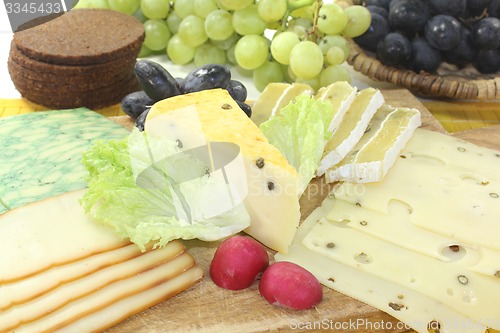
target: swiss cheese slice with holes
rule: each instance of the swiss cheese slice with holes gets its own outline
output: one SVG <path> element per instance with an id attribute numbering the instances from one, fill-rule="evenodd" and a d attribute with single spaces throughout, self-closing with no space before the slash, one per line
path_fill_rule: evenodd
<path id="1" fill-rule="evenodd" d="M 382 180 L 396 160 L 399 154 L 413 134 L 416 128 L 421 125 L 420 113 L 417 109 L 407 108 L 394 108 L 388 105 L 382 105 L 377 111 L 370 122 L 364 134 L 352 150 L 343 160 L 326 171 L 325 176 L 327 182 L 346 181 L 357 183 L 377 182 Z"/>
<path id="2" fill-rule="evenodd" d="M 340 124 L 333 134 L 332 138 L 326 143 L 323 155 L 317 170 L 317 175 L 321 176 L 330 168 L 340 162 L 354 147 L 361 138 L 366 130 L 370 121 L 375 113 L 384 103 L 384 99 L 380 91 L 372 88 L 367 88 L 358 92 L 354 100 L 347 111 Z"/>
<path id="3" fill-rule="evenodd" d="M 145 124 L 145 131 L 157 137 L 170 139 L 178 142 L 184 151 L 214 142 L 234 143 L 238 146 L 243 157 L 243 170 L 231 170 L 239 176 L 240 182 L 246 182 L 247 193 L 243 201 L 251 220 L 250 225 L 245 231 L 268 247 L 280 252 L 286 252 L 298 226 L 300 217 L 299 202 L 300 177 L 296 170 L 292 167 L 276 147 L 270 144 L 258 127 L 244 113 L 225 90 L 216 89 L 177 96 L 157 102 L 149 111 Z"/>
<path id="4" fill-rule="evenodd" d="M 302 94 L 313 95 L 314 91 L 309 85 L 301 83 L 294 83 L 292 84 L 280 82 L 275 82 L 267 85 L 266 87 L 259 96 L 252 107 L 252 120 L 257 126 L 266 121 L 272 116 L 279 114 L 281 109 L 294 100 L 294 98 Z"/>

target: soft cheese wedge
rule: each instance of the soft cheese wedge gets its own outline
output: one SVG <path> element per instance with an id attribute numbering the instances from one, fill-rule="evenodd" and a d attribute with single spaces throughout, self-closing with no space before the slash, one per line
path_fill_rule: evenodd
<path id="1" fill-rule="evenodd" d="M 394 108 L 388 105 L 383 105 L 374 115 L 367 128 L 360 140 L 349 154 L 339 163 L 327 170 L 325 176 L 327 182 L 346 181 L 357 183 L 377 182 L 382 180 L 397 158 L 400 151 L 401 151 L 413 134 L 415 130 L 421 123 L 419 110 L 407 108 Z"/>
<path id="2" fill-rule="evenodd" d="M 334 111 L 333 117 L 328 127 L 328 130 L 333 133 L 337 130 L 344 117 L 344 116 L 350 107 L 356 96 L 357 89 L 352 86 L 348 83 L 344 81 L 340 81 L 331 84 L 325 87 L 321 87 L 316 94 L 315 98 L 323 101 L 327 101 L 331 104 Z"/>
<path id="3" fill-rule="evenodd" d="M 275 82 L 267 85 L 266 87 L 259 96 L 252 107 L 252 119 L 257 126 L 269 119 L 272 116 L 279 114 L 280 110 L 291 102 L 292 102 L 294 98 L 302 94 L 313 95 L 314 91 L 310 86 L 300 83 L 295 83 L 291 84 L 287 83 Z"/>
<path id="4" fill-rule="evenodd" d="M 366 303 L 383 311 L 402 321 L 408 326 L 420 333 L 429 333 L 428 328 L 439 328 L 439 332 L 454 333 L 485 333 L 488 327 L 446 306 L 435 298 L 426 296 L 410 288 L 366 272 L 362 268 L 371 264 L 358 262 L 358 269 L 335 260 L 328 256 L 320 255 L 304 245 L 303 240 L 311 230 L 335 205 L 335 200 L 332 196 L 325 199 L 321 207 L 319 207 L 309 215 L 299 228 L 287 254 L 277 253 L 276 261 L 290 261 L 300 265 L 312 272 L 320 281 L 324 285 Z M 493 326 L 499 323 L 497 316 L 487 326 Z M 326 245 L 331 250 L 335 250 L 336 245 Z M 459 296 L 456 292 L 453 297 L 458 298 Z M 450 297 L 447 293 L 443 298 Z M 416 279 L 414 283 L 421 283 Z M 389 258 L 396 255 L 392 254 Z"/>
<path id="5" fill-rule="evenodd" d="M 358 92 L 354 100 L 350 106 L 338 128 L 334 133 L 332 137 L 325 146 L 324 153 L 317 171 L 318 176 L 323 175 L 326 170 L 340 162 L 354 147 L 361 138 L 374 114 L 384 103 L 384 99 L 380 91 L 372 88 L 367 88 Z"/>
<path id="6" fill-rule="evenodd" d="M 181 142 L 184 151 L 211 142 L 230 142 L 239 146 L 244 162 L 244 170 L 234 170 L 241 173 L 241 181 L 246 182 L 248 191 L 243 201 L 251 219 L 251 224 L 246 232 L 276 251 L 286 252 L 298 225 L 300 217 L 298 198 L 300 185 L 300 177 L 294 168 L 289 164 L 276 147 L 271 145 L 259 129 L 243 112 L 225 90 L 217 89 L 178 96 L 160 101 L 151 108 L 145 123 L 145 131 L 155 136 Z"/>
<path id="7" fill-rule="evenodd" d="M 0 141 L 2 145 L 0 152 L 0 205 L 0 214 L 12 209 L 53 196 L 76 190 L 84 189 L 86 185 L 84 177 L 88 174 L 81 163 L 81 156 L 96 139 L 122 139 L 129 133 L 126 129 L 103 116 L 86 108 L 78 109 L 36 112 L 22 115 L 0 118 Z"/>

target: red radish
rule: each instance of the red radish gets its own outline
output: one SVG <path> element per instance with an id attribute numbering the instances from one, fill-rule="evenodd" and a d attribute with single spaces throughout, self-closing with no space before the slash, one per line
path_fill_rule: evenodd
<path id="1" fill-rule="evenodd" d="M 240 290 L 248 287 L 254 282 L 258 275 L 266 269 L 269 265 L 269 256 L 264 246 L 252 238 L 245 236 L 234 236 L 225 240 L 221 243 L 216 251 L 210 267 L 210 275 L 215 284 L 223 288 L 234 290 Z"/>
<path id="2" fill-rule="evenodd" d="M 322 287 L 316 277 L 307 270 L 300 266 L 290 262 L 276 262 L 266 269 L 261 278 L 259 285 L 259 290 L 262 296 L 270 303 L 274 305 L 297 310 L 302 310 L 310 308 L 318 304 L 322 298 Z"/>

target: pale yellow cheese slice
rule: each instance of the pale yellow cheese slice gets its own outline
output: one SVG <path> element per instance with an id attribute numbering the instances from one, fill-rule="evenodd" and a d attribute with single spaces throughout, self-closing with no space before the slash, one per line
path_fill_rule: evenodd
<path id="1" fill-rule="evenodd" d="M 338 128 L 333 134 L 332 138 L 326 144 L 323 155 L 317 170 L 317 175 L 320 176 L 324 174 L 326 170 L 340 162 L 354 147 L 361 138 L 374 114 L 384 103 L 384 99 L 380 91 L 372 88 L 367 88 L 358 92 L 354 100 L 350 106 Z"/>
<path id="2" fill-rule="evenodd" d="M 3 283 L 24 278 L 54 266 L 67 263 L 99 253 L 122 247 L 131 242 L 120 239 L 111 228 L 96 223 L 86 216 L 78 201 L 86 190 L 81 190 L 42 200 L 8 212 L 0 216 L 0 254 L 0 268 L 0 283 Z"/>
<path id="3" fill-rule="evenodd" d="M 325 87 L 321 87 L 316 94 L 314 98 L 324 101 L 328 101 L 332 106 L 333 112 L 333 116 L 331 121 L 328 127 L 328 131 L 333 133 L 337 130 L 345 115 L 355 98 L 356 97 L 357 89 L 352 86 L 347 82 L 343 81 L 339 81 L 329 85 Z"/>
<path id="4" fill-rule="evenodd" d="M 243 202 L 251 220 L 250 225 L 245 231 L 270 248 L 282 252 L 286 252 L 298 225 L 300 217 L 298 198 L 300 185 L 300 178 L 297 172 L 287 161 L 277 148 L 271 145 L 260 130 L 244 113 L 225 90 L 216 89 L 195 93 L 182 95 L 163 100 L 153 105 L 146 119 L 145 130 L 148 134 L 181 142 L 184 151 L 197 147 L 208 142 L 229 142 L 237 145 L 242 153 L 244 169 L 231 171 L 237 173 L 241 182 L 246 182 L 247 192 Z"/>
<path id="5" fill-rule="evenodd" d="M 143 304 L 124 313 L 115 313 L 115 320 L 118 316 L 121 318 L 139 311 L 148 305 L 152 305 L 163 298 L 168 297 L 183 290 L 200 280 L 204 272 L 200 268 L 192 272 L 195 274 L 182 275 L 182 273 L 195 266 L 194 258 L 185 252 L 174 259 L 143 272 L 115 282 L 81 298 L 76 299 L 60 308 L 32 322 L 20 326 L 15 329 L 16 333 L 55 331 L 76 321 L 87 316 L 102 310 L 127 298 L 151 290 L 179 276 L 182 281 L 176 281 L 165 289 L 170 289 L 170 294 L 148 299 L 147 305 Z"/>
<path id="6" fill-rule="evenodd" d="M 421 129 L 417 129 L 386 176 L 383 182 L 364 184 L 360 192 L 358 184 L 344 182 L 334 190 L 335 197 L 381 213 L 388 214 L 388 205 L 391 200 L 397 200 L 405 204 L 411 212 L 409 220 L 419 227 L 466 244 L 500 250 L 498 238 L 500 234 L 500 224 L 498 219 L 500 215 L 500 152 L 478 146 L 441 133 Z"/>
<path id="7" fill-rule="evenodd" d="M 311 87 L 306 84 L 300 83 L 294 83 L 292 84 L 279 82 L 275 82 L 267 85 L 265 89 L 261 93 L 252 107 L 252 121 L 258 126 L 267 120 L 272 116 L 279 114 L 282 108 L 283 108 L 294 100 L 294 98 L 302 94 L 313 95 L 314 91 Z"/>
<path id="8" fill-rule="evenodd" d="M 136 257 L 141 254 L 141 250 L 134 244 L 130 244 L 121 248 L 97 254 L 84 259 L 51 268 L 32 276 L 9 283 L 0 284 L 0 312 L 13 305 L 28 301 L 45 293 L 67 282 L 72 281 L 95 272 L 101 269 Z"/>
<path id="9" fill-rule="evenodd" d="M 408 329 L 410 327 L 420 333 L 428 333 L 428 324 L 435 328 L 439 325 L 440 332 L 455 333 L 484 333 L 487 327 L 452 309 L 435 299 L 424 295 L 406 287 L 344 264 L 325 256 L 319 255 L 302 244 L 303 239 L 316 224 L 320 220 L 332 209 L 335 202 L 332 198 L 326 198 L 320 207 L 313 211 L 300 226 L 287 254 L 277 253 L 276 261 L 290 261 L 300 265 L 312 272 L 324 285 L 335 290 L 362 301 L 383 311 L 402 321 L 400 326 L 385 327 L 388 331 Z M 360 319 L 359 324 L 355 329 L 371 331 L 377 329 L 374 322 Z M 498 323 L 498 319 L 493 319 L 494 323 Z M 362 268 L 364 264 L 358 263 Z"/>
<path id="10" fill-rule="evenodd" d="M 369 124 L 365 132 L 353 149 L 343 160 L 326 171 L 325 177 L 327 182 L 344 181 L 359 183 L 375 182 L 381 181 L 397 158 L 399 153 L 403 148 L 414 133 L 415 129 L 421 125 L 420 113 L 417 109 L 407 108 L 394 108 L 388 105 L 383 105 L 375 114 Z"/>
<path id="11" fill-rule="evenodd" d="M 177 276 L 167 280 L 149 289 L 132 296 L 123 299 L 107 307 L 101 309 L 57 330 L 58 333 L 70 333 L 87 331 L 98 332 L 110 327 L 133 315 L 142 311 L 171 297 L 188 288 L 198 281 L 203 273 L 202 268 L 195 266 Z"/>
<path id="12" fill-rule="evenodd" d="M 11 330 L 23 323 L 35 320 L 55 311 L 65 305 L 73 301 L 91 294 L 111 284 L 154 268 L 161 264 L 172 260 L 183 253 L 185 249 L 184 245 L 178 241 L 174 241 L 169 243 L 164 247 L 155 250 L 149 251 L 139 256 L 123 262 L 103 268 L 95 272 L 59 286 L 53 290 L 29 301 L 3 310 L 0 314 L 0 331 L 6 331 Z"/>

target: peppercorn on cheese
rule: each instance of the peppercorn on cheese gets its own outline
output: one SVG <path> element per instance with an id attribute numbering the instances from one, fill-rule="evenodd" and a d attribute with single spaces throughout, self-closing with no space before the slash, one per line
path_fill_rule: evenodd
<path id="1" fill-rule="evenodd" d="M 480 147 L 441 133 L 417 129 L 382 182 L 365 184 L 343 183 L 336 186 L 322 204 L 300 227 L 287 255 L 278 254 L 276 259 L 293 261 L 311 270 L 325 285 L 377 307 L 401 320 L 419 332 L 427 332 L 427 323 L 433 323 L 439 326 L 441 332 L 484 332 L 487 328 L 500 329 L 500 318 L 497 311 L 500 306 L 500 250 L 498 245 L 500 208 L 498 204 L 500 188 L 500 155 L 498 151 Z M 360 284 L 356 289 L 353 282 Z"/>
<path id="2" fill-rule="evenodd" d="M 298 225 L 300 217 L 298 197 L 299 198 L 300 176 L 275 147 L 270 144 L 260 130 L 244 113 L 225 90 L 215 89 L 173 97 L 156 103 L 150 110 L 145 123 L 145 131 L 157 136 L 179 141 L 185 150 L 211 142 L 230 142 L 239 146 L 244 162 L 244 170 L 239 170 L 242 181 L 246 181 L 248 191 L 244 203 L 251 219 L 251 225 L 245 231 L 271 248 L 280 252 L 286 252 Z"/>
<path id="3" fill-rule="evenodd" d="M 117 139 L 125 137 L 128 133 L 126 129 L 101 115 L 86 108 L 38 112 L 0 118 L 0 141 L 2 145 L 0 152 L 0 204 L 0 214 L 12 209 L 40 200 L 67 192 L 83 189 L 86 185 L 84 178 L 87 173 L 81 162 L 81 155 L 83 151 L 87 150 L 93 141 L 100 139 Z"/>

